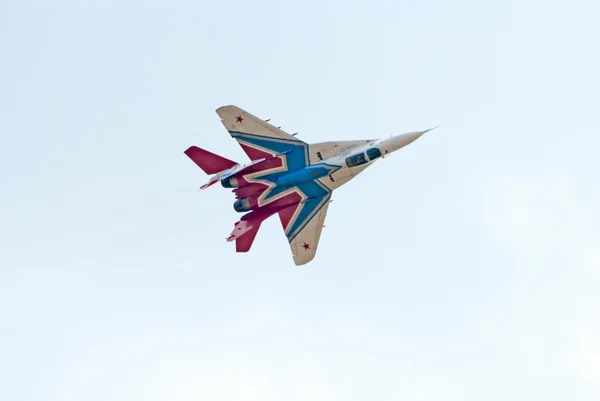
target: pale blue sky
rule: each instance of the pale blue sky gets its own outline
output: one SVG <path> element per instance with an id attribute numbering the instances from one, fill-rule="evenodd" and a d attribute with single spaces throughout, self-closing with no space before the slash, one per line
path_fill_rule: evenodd
<path id="1" fill-rule="evenodd" d="M 357 1 L 253 2 L 159 1 L 2 1 L 0 7 L 0 375 L 1 401 L 257 400 L 498 401 L 600 400 L 600 175 L 598 117 L 600 85 L 600 4 L 596 1 Z M 214 108 L 233 103 L 300 135 L 307 142 L 378 137 L 443 125 L 335 192 L 317 256 L 308 266 L 295 267 L 277 218 L 263 225 L 251 253 L 239 255 L 225 239 L 239 215 L 232 210 L 233 195 L 218 186 L 199 193 L 206 176 L 181 153 L 192 143 L 238 161 L 247 159 L 219 122 Z"/>

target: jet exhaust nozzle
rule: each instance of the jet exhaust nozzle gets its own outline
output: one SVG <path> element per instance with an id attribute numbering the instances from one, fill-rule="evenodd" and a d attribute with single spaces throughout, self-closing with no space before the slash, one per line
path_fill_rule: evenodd
<path id="1" fill-rule="evenodd" d="M 239 183 L 237 178 L 235 176 L 231 176 L 231 177 L 226 178 L 221 181 L 221 185 L 225 188 L 235 188 L 239 187 Z"/>
<path id="2" fill-rule="evenodd" d="M 250 203 L 248 198 L 244 198 L 242 199 L 236 200 L 233 205 L 235 211 L 240 213 L 243 212 L 250 211 L 251 209 Z"/>

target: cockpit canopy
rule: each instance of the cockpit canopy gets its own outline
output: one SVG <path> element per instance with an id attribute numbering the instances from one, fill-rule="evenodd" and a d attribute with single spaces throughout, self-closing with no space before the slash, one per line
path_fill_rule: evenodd
<path id="1" fill-rule="evenodd" d="M 367 163 L 373 161 L 382 156 L 381 151 L 377 148 L 371 148 L 366 151 L 349 157 L 345 159 L 346 166 L 350 168 L 362 165 Z"/>

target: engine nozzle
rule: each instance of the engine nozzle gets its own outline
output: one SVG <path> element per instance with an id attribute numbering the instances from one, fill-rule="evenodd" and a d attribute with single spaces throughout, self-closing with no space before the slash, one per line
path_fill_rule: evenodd
<path id="1" fill-rule="evenodd" d="M 235 188 L 239 187 L 239 183 L 237 178 L 235 176 L 231 176 L 227 178 L 226 178 L 221 181 L 221 185 L 225 188 Z"/>
<path id="2" fill-rule="evenodd" d="M 242 199 L 236 200 L 233 205 L 235 211 L 238 212 L 245 212 L 251 210 L 251 208 L 250 203 L 248 198 L 244 198 Z"/>

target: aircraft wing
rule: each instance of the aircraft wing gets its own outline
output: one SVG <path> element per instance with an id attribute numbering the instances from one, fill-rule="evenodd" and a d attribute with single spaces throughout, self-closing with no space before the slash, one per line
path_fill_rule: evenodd
<path id="1" fill-rule="evenodd" d="M 308 263 L 315 257 L 320 239 L 330 201 L 330 195 L 327 195 L 317 204 L 307 210 L 312 210 L 308 216 L 302 219 L 306 211 L 304 208 L 306 204 L 301 204 L 286 210 L 281 211 L 279 214 L 282 224 L 286 232 L 295 264 L 299 266 Z"/>
<path id="2" fill-rule="evenodd" d="M 308 165 L 308 145 L 304 142 L 261 119 L 236 106 L 229 105 L 220 107 L 216 111 L 220 118 L 222 123 L 231 135 L 240 145 L 251 160 L 256 160 L 276 154 L 300 148 L 306 160 L 305 165 Z"/>

